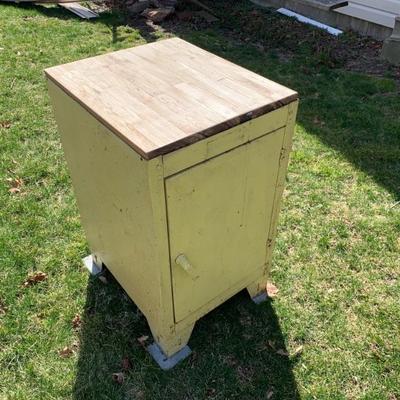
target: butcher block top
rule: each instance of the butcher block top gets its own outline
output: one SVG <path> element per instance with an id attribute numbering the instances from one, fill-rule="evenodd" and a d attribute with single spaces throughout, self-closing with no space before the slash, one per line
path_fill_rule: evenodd
<path id="1" fill-rule="evenodd" d="M 147 159 L 162 155 L 210 136 L 285 105 L 297 99 L 297 93 L 291 90 L 178 38 L 173 38 L 45 69 L 46 76 L 142 156 Z"/>

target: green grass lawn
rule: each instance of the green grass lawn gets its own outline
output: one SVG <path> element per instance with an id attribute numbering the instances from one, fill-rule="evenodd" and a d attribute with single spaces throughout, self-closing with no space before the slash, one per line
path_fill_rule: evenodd
<path id="1" fill-rule="evenodd" d="M 363 58 L 363 42 L 348 33 L 339 39 L 252 7 L 246 0 L 233 2 L 221 1 L 213 6 L 221 20 L 213 25 L 172 20 L 156 31 L 137 21 L 129 28 L 119 17 L 107 15 L 88 23 L 61 9 L 0 4 L 0 399 L 375 399 L 400 400 L 400 97 L 397 70 L 360 73 L 349 72 L 348 56 L 336 52 L 338 44 L 344 48 L 357 46 L 355 61 Z M 166 37 L 175 34 L 298 91 L 301 101 L 271 277 L 280 290 L 274 300 L 256 307 L 243 292 L 197 322 L 190 343 L 194 355 L 170 372 L 161 372 L 136 339 L 150 333 L 144 318 L 112 278 L 107 285 L 89 278 L 80 261 L 88 252 L 45 85 L 43 68 Z M 121 361 L 127 357 L 131 364 L 121 385 L 112 380 L 113 373 L 122 371 Z M 34 271 L 43 271 L 48 278 L 36 284 L 22 285 Z"/>

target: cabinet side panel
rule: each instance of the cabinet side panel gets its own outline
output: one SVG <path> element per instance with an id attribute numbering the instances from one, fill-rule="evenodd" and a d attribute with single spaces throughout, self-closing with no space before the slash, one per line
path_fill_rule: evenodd
<path id="1" fill-rule="evenodd" d="M 160 287 L 160 274 L 156 257 L 157 248 L 148 173 L 148 161 L 144 160 L 52 82 L 48 82 L 51 97 L 66 159 L 69 168 L 82 222 L 91 251 L 101 259 L 137 305 L 148 318 L 154 318 L 160 305 L 160 291 L 153 289 Z"/>

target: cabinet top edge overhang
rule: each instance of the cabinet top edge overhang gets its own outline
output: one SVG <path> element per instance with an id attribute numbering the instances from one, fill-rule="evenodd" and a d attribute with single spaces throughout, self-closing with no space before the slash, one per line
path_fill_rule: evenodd
<path id="1" fill-rule="evenodd" d="M 74 99 L 104 125 L 146 159 L 151 159 L 171 152 L 255 118 L 295 101 L 298 97 L 296 92 L 178 38 L 172 38 L 45 69 L 47 78 Z"/>

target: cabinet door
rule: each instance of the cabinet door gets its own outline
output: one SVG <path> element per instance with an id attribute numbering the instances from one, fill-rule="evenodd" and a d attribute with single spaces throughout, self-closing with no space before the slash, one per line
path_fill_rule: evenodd
<path id="1" fill-rule="evenodd" d="M 224 300 L 223 295 L 257 269 L 265 265 L 267 240 L 272 210 L 284 130 L 280 129 L 165 179 L 166 189 L 174 306 L 176 323 L 180 321 L 203 306 L 211 302 L 219 304 L 218 297 Z"/>

